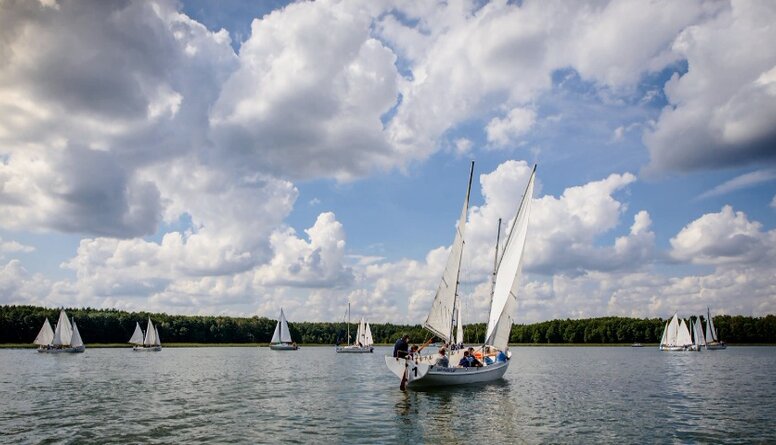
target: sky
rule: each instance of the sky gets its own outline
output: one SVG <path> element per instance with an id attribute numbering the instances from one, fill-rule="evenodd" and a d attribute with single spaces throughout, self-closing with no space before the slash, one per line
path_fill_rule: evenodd
<path id="1" fill-rule="evenodd" d="M 470 162 L 476 162 L 460 285 L 465 322 L 486 320 L 498 219 L 512 220 L 534 163 L 539 166 L 515 317 L 517 323 L 602 316 L 666 317 L 704 313 L 758 316 L 776 313 L 776 47 L 776 3 L 769 1 L 427 1 L 391 0 L 283 2 L 0 0 L 0 304 L 109 308 L 194 314 L 276 317 L 282 306 L 289 321 L 341 321 L 349 300 L 353 317 L 365 316 L 372 322 L 421 323 L 427 314 L 445 264 L 466 189 Z"/>

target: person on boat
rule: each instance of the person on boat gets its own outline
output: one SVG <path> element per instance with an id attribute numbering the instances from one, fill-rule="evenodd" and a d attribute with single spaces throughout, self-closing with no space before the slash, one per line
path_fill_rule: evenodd
<path id="1" fill-rule="evenodd" d="M 445 367 L 449 367 L 449 360 L 447 356 L 446 355 L 446 351 L 445 347 L 441 347 L 439 350 L 439 355 L 436 360 L 435 364 L 436 366 Z"/>
<path id="2" fill-rule="evenodd" d="M 415 344 L 410 348 L 409 354 L 407 355 L 407 359 L 414 359 L 418 357 L 419 355 L 419 346 Z"/>
<path id="3" fill-rule="evenodd" d="M 458 366 L 461 367 L 470 367 L 471 365 L 471 357 L 468 350 L 467 352 L 466 349 L 463 353 L 463 356 L 459 362 Z"/>
<path id="4" fill-rule="evenodd" d="M 407 357 L 408 353 L 409 345 L 408 341 L 409 341 L 409 334 L 405 334 L 395 342 L 393 353 L 393 357 L 399 358 L 403 358 Z"/>

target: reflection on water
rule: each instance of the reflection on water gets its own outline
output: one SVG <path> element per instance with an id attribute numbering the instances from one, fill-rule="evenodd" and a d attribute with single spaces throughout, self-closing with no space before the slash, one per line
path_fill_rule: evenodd
<path id="1" fill-rule="evenodd" d="M 693 442 L 776 442 L 776 347 L 732 347 L 724 351 L 668 353 L 649 348 L 514 348 L 512 361 L 504 380 L 479 385 L 399 391 L 399 381 L 385 368 L 382 356 L 391 350 L 379 347 L 374 354 L 335 354 L 332 348 L 309 348 L 293 352 L 277 352 L 262 348 L 216 348 L 166 349 L 159 353 L 134 353 L 128 349 L 90 349 L 79 355 L 38 354 L 30 350 L 0 350 L 0 442 L 13 443 L 66 442 L 133 443 L 439 443 L 484 442 L 488 443 Z"/>

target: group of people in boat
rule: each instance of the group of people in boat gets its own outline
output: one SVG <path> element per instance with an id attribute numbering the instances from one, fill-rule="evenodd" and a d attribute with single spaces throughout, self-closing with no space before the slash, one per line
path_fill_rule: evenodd
<path id="1" fill-rule="evenodd" d="M 489 346 L 485 346 L 482 351 L 477 351 L 472 347 L 465 349 L 462 343 L 448 346 L 447 344 L 439 348 L 437 357 L 435 358 L 434 365 L 441 367 L 451 367 L 450 361 L 447 355 L 447 350 L 449 346 L 452 351 L 464 349 L 463 356 L 459 361 L 457 367 L 482 367 L 500 361 L 506 361 L 508 356 L 502 351 L 498 351 Z M 405 334 L 394 343 L 393 357 L 411 359 L 419 357 L 420 346 L 416 345 L 409 346 L 409 335 Z"/>

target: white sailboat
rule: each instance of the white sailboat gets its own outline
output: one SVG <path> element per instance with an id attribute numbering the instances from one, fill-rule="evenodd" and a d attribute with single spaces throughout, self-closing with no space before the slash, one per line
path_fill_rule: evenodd
<path id="1" fill-rule="evenodd" d="M 668 323 L 667 323 L 662 336 L 659 350 L 664 351 L 684 351 L 691 350 L 693 345 L 693 341 L 688 329 L 687 325 L 683 319 L 679 319 L 676 313 Z"/>
<path id="2" fill-rule="evenodd" d="M 45 353 L 78 353 L 86 351 L 75 321 L 71 323 L 63 309 L 60 313 L 56 327 L 53 331 L 47 318 L 33 343 L 39 345 L 38 352 Z"/>
<path id="3" fill-rule="evenodd" d="M 140 327 L 139 323 L 136 322 L 136 327 L 128 343 L 133 344 L 133 351 L 161 351 L 161 347 L 160 338 L 157 327 L 155 327 L 149 317 L 145 334 L 143 332 Z"/>
<path id="4" fill-rule="evenodd" d="M 347 342 L 346 346 L 337 346 L 334 350 L 338 353 L 372 353 L 374 348 L 373 345 L 373 340 L 370 325 L 364 320 L 363 316 L 360 320 L 357 330 L 356 337 L 353 344 L 350 344 L 350 336 L 349 332 L 350 322 L 350 304 L 348 304 L 347 338 Z"/>
<path id="5" fill-rule="evenodd" d="M 286 319 L 282 307 L 281 309 L 280 316 L 275 328 L 270 344 L 270 349 L 282 351 L 289 350 L 297 350 L 298 348 L 297 344 L 292 340 Z"/>
<path id="6" fill-rule="evenodd" d="M 710 314 L 710 310 L 707 306 L 706 329 L 706 350 L 715 350 L 726 349 L 726 344 L 718 339 L 716 330 L 713 323 L 713 320 Z"/>
<path id="7" fill-rule="evenodd" d="M 705 338 L 701 324 L 700 320 L 700 316 L 697 316 L 692 326 L 693 334 L 693 345 L 692 349 L 696 351 L 700 351 L 706 344 Z"/>
<path id="8" fill-rule="evenodd" d="M 508 350 L 508 342 L 512 324 L 512 314 L 515 304 L 533 194 L 536 167 L 534 167 L 505 245 L 500 255 L 497 249 L 491 297 L 491 307 L 485 343 L 477 348 L 476 355 L 483 358 L 483 367 L 456 367 L 463 355 L 463 350 L 451 352 L 447 366 L 437 365 L 438 355 L 416 355 L 408 359 L 397 357 L 385 357 L 386 366 L 402 381 L 401 387 L 456 385 L 491 381 L 501 378 L 507 370 L 511 354 Z M 458 283 L 473 170 L 472 164 L 466 196 L 447 264 L 429 314 L 423 326 L 446 343 L 462 340 L 462 326 L 460 314 L 456 317 L 460 304 L 457 293 Z M 460 327 L 460 338 L 454 339 L 455 321 L 457 317 Z"/>

